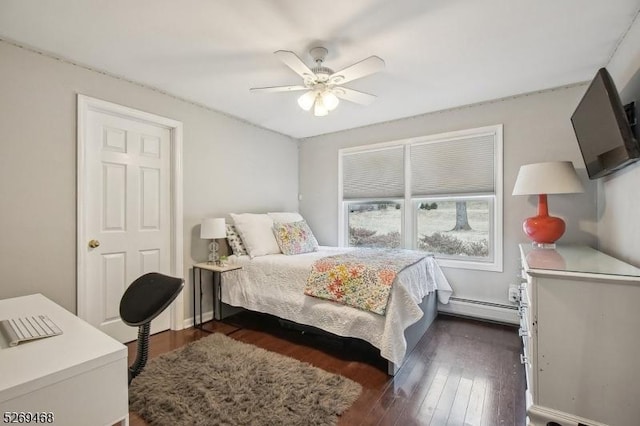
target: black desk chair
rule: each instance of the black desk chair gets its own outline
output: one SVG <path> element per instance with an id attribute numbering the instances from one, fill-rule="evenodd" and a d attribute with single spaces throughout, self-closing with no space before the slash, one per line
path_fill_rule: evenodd
<path id="1" fill-rule="evenodd" d="M 136 279 L 127 289 L 122 296 L 119 309 L 121 317 L 124 323 L 130 326 L 138 327 L 137 354 L 136 359 L 129 369 L 128 380 L 129 384 L 143 369 L 147 362 L 150 328 L 151 321 L 163 312 L 179 294 L 183 287 L 183 279 L 168 276 L 158 273 L 148 273 Z"/>

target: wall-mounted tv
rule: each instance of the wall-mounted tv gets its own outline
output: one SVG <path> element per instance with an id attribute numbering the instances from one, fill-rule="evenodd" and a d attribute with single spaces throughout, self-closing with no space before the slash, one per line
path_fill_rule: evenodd
<path id="1" fill-rule="evenodd" d="M 610 174 L 640 159 L 640 146 L 637 133 L 637 110 L 634 102 L 627 105 L 623 105 L 612 78 L 605 68 L 601 68 L 592 81 L 572 116 L 571 120 L 586 167 L 590 179 L 596 179 Z"/>

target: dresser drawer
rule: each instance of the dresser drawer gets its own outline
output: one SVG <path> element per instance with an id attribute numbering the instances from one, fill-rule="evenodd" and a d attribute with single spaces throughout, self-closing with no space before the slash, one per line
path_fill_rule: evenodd
<path id="1" fill-rule="evenodd" d="M 533 325 L 532 318 L 530 312 L 530 307 L 522 306 L 518 306 L 518 313 L 520 320 L 520 330 L 526 330 L 530 331 L 533 329 Z"/>
<path id="2" fill-rule="evenodd" d="M 531 298 L 529 292 L 529 286 L 527 282 L 524 282 L 520 284 L 519 289 L 519 301 L 520 299 L 519 305 L 528 307 L 530 304 Z"/>
<path id="3" fill-rule="evenodd" d="M 527 366 L 531 366 L 533 358 L 532 357 L 533 355 L 532 350 L 533 346 L 533 342 L 531 336 L 522 336 L 523 348 L 523 352 L 521 358 L 521 363 Z"/>
<path id="4" fill-rule="evenodd" d="M 534 388 L 535 384 L 534 370 L 533 366 L 535 361 L 534 359 L 535 355 L 535 341 L 531 331 L 527 329 L 525 334 L 522 328 L 518 331 L 520 332 L 523 344 L 523 351 L 520 357 L 520 361 L 523 365 L 525 370 L 526 386 L 527 392 L 530 396 L 531 400 L 533 400 L 536 393 Z M 526 406 L 529 407 L 530 403 Z"/>

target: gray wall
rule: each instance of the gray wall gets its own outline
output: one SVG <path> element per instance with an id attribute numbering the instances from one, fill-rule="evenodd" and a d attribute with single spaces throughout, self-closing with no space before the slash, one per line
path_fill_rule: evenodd
<path id="1" fill-rule="evenodd" d="M 199 238 L 200 218 L 244 211 L 296 210 L 298 206 L 298 142 L 291 138 L 265 130 L 150 89 L 20 48 L 0 41 L 0 260 L 1 281 L 0 299 L 40 292 L 71 311 L 76 311 L 76 97 L 79 93 L 182 121 L 184 125 L 183 155 L 184 183 L 184 273 L 187 278 L 191 263 L 206 260 L 208 242 Z M 190 316 L 191 292 L 188 284 L 185 291 L 185 316 Z"/>
<path id="2" fill-rule="evenodd" d="M 549 195 L 550 214 L 566 218 L 567 232 L 559 242 L 566 243 L 573 242 L 595 245 L 596 239 L 596 186 L 588 180 L 569 118 L 587 86 L 564 88 L 451 110 L 434 113 L 307 139 L 300 142 L 300 190 L 302 197 L 299 208 L 322 244 L 333 245 L 338 243 L 338 149 L 343 148 L 497 124 L 504 124 L 504 273 L 445 268 L 445 272 L 451 283 L 457 297 L 507 304 L 508 285 L 514 282 L 518 267 L 518 242 L 529 242 L 521 230 L 521 223 L 525 218 L 536 214 L 537 197 L 513 197 L 511 194 L 520 165 L 530 163 L 555 160 L 572 160 L 588 190 L 585 194 Z"/>
<path id="3" fill-rule="evenodd" d="M 76 270 L 75 243 L 76 99 L 77 92 L 179 120 L 184 122 L 184 230 L 185 278 L 192 263 L 206 259 L 206 242 L 197 238 L 200 218 L 236 211 L 293 210 L 298 207 L 297 192 L 304 196 L 299 206 L 322 244 L 337 244 L 337 152 L 339 148 L 495 124 L 504 123 L 504 252 L 504 273 L 445 269 L 459 297 L 506 303 L 506 287 L 517 271 L 517 243 L 527 241 L 520 229 L 522 219 L 535 213 L 535 198 L 509 196 L 520 164 L 557 159 L 573 160 L 589 190 L 585 195 L 550 196 L 550 213 L 567 218 L 568 231 L 561 241 L 596 245 L 595 183 L 588 181 L 568 118 L 587 86 L 555 90 L 411 118 L 309 139 L 300 142 L 300 154 L 295 140 L 128 82 L 34 53 L 0 41 L 0 200 L 0 270 L 3 274 L 0 298 L 40 292 L 75 312 Z M 640 229 L 635 212 L 640 211 L 640 165 L 634 165 L 612 177 L 598 181 L 597 235 L 600 248 L 640 266 Z M 620 88 L 630 85 L 640 65 L 640 25 L 636 22 L 608 66 Z M 190 313 L 190 291 L 187 287 L 185 315 Z"/>
<path id="4" fill-rule="evenodd" d="M 599 247 L 602 251 L 640 267 L 640 164 L 636 163 L 612 175 L 598 181 L 600 186 L 598 193 L 598 227 Z M 640 101 L 640 18 L 636 17 L 635 21 L 607 67 L 611 74 L 620 92 L 623 102 Z"/>

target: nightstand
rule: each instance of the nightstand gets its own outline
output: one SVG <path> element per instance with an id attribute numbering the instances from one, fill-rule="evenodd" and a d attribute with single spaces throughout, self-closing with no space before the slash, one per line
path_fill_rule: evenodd
<path id="1" fill-rule="evenodd" d="M 193 309 L 194 327 L 204 331 L 212 332 L 201 327 L 203 323 L 202 314 L 202 299 L 203 295 L 202 286 L 202 270 L 212 271 L 213 303 L 214 319 L 220 310 L 220 288 L 222 280 L 222 275 L 227 272 L 241 269 L 243 266 L 230 264 L 231 265 L 220 265 L 204 262 L 193 265 L 192 272 L 193 294 Z M 199 310 L 196 311 L 196 301 L 198 295 L 199 297 Z M 199 316 L 199 321 L 196 321 L 196 313 L 197 311 Z M 196 294 L 196 283 L 197 281 L 199 290 Z M 196 281 L 196 271 L 198 272 Z"/>

